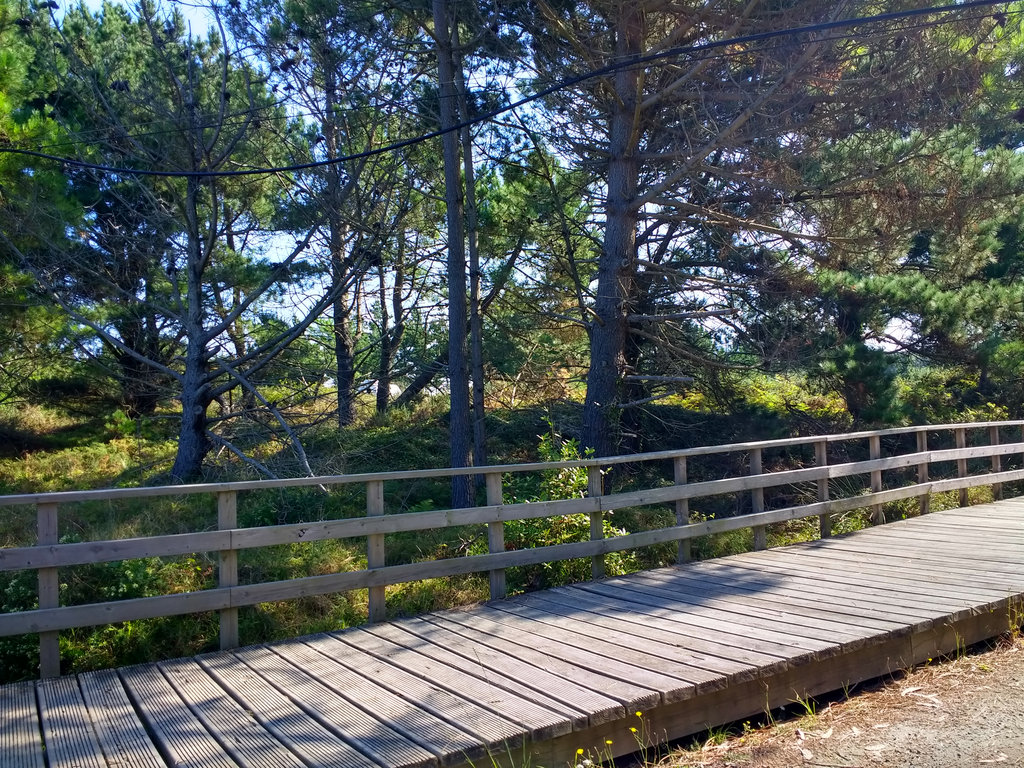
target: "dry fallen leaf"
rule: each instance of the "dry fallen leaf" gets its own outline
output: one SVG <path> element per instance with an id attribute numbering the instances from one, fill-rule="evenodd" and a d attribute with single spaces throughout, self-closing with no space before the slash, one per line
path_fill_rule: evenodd
<path id="1" fill-rule="evenodd" d="M 906 688 L 901 691 L 901 696 L 906 696 L 917 691 L 921 690 L 921 686 L 910 687 Z"/>
<path id="2" fill-rule="evenodd" d="M 814 757 L 813 753 L 809 750 L 805 748 L 801 748 L 801 753 L 805 761 L 811 761 Z"/>
<path id="3" fill-rule="evenodd" d="M 831 727 L 824 732 L 820 731 L 810 731 L 806 732 L 798 730 L 797 734 L 801 742 L 806 738 L 821 739 L 827 739 L 831 737 L 834 729 Z"/>
<path id="4" fill-rule="evenodd" d="M 988 764 L 1004 762 L 1008 759 L 1008 755 L 1002 752 L 997 755 L 996 758 L 984 760 L 979 760 L 979 763 L 984 764 Z"/>
<path id="5" fill-rule="evenodd" d="M 928 700 L 925 702 L 917 702 L 923 706 L 926 706 L 938 708 L 942 706 L 941 702 L 938 698 L 936 694 L 931 694 L 913 693 L 909 695 Z"/>
<path id="6" fill-rule="evenodd" d="M 707 752 L 713 751 L 722 752 L 729 750 L 732 745 L 727 741 L 720 743 L 716 743 L 712 740 L 708 740 L 702 747 L 702 751 Z"/>

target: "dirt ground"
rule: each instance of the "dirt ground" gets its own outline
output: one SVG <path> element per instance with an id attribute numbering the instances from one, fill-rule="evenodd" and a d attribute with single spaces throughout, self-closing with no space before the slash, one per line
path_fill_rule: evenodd
<path id="1" fill-rule="evenodd" d="M 895 678 L 860 687 L 841 700 L 806 705 L 790 719 L 756 728 L 739 726 L 738 734 L 726 738 L 723 732 L 712 733 L 703 744 L 696 743 L 687 749 L 674 751 L 658 766 L 662 768 L 787 768 L 794 766 L 814 766 L 822 768 L 873 768 L 877 766 L 907 766 L 911 768 L 955 768 L 987 765 L 1024 767 L 1024 638 L 1007 638 L 953 659 L 924 665 Z"/>

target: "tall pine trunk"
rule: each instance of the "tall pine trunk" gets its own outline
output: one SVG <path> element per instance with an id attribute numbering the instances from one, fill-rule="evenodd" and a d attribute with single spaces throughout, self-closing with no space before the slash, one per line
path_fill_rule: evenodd
<path id="1" fill-rule="evenodd" d="M 466 331 L 467 325 L 466 266 L 463 218 L 463 191 L 460 177 L 458 135 L 453 129 L 457 124 L 457 96 L 455 80 L 455 59 L 449 23 L 450 9 L 447 0 L 432 0 L 435 41 L 438 61 L 440 128 L 445 132 L 442 137 L 448 252 L 447 276 L 449 305 L 449 331 L 448 360 L 450 407 L 449 429 L 452 467 L 468 467 L 470 444 L 470 413 Z M 471 488 L 468 475 L 452 477 L 452 507 L 465 507 L 471 504 Z"/>
<path id="2" fill-rule="evenodd" d="M 331 320 L 334 346 L 337 420 L 340 429 L 351 425 L 355 416 L 355 398 L 354 343 L 349 325 L 351 309 L 347 284 L 350 278 L 351 260 L 346 253 L 345 242 L 348 229 L 342 216 L 342 207 L 345 197 L 340 166 L 331 163 L 326 170 L 327 180 L 325 199 L 328 234 L 331 285 L 334 295 Z M 321 126 L 329 158 L 337 157 L 341 152 L 341 134 L 337 120 L 338 89 L 337 74 L 333 67 L 327 65 L 324 69 L 324 119 Z"/>
<path id="3" fill-rule="evenodd" d="M 201 476 L 204 459 L 211 448 L 206 433 L 208 417 L 208 409 L 211 402 L 208 387 L 205 381 L 205 355 L 202 350 L 194 351 L 195 346 L 190 342 L 187 354 L 181 394 L 182 416 L 175 459 L 171 472 L 172 479 L 176 482 L 189 482 Z"/>
<path id="4" fill-rule="evenodd" d="M 354 352 L 352 334 L 349 326 L 350 312 L 347 293 L 343 292 L 334 299 L 332 311 L 332 325 L 336 363 L 337 413 L 338 425 L 343 428 L 352 424 L 354 420 L 355 408 L 354 390 L 355 386 Z"/>
<path id="5" fill-rule="evenodd" d="M 207 431 L 207 412 L 211 401 L 209 389 L 208 372 L 207 332 L 204 326 L 204 302 L 202 282 L 206 259 L 200 232 L 198 209 L 199 180 L 190 176 L 187 181 L 185 207 L 187 239 L 185 336 L 186 347 L 180 397 L 182 413 L 176 457 L 171 472 L 174 482 L 192 481 L 201 475 L 203 462 L 210 447 Z"/>
<path id="6" fill-rule="evenodd" d="M 487 465 L 484 393 L 483 333 L 480 291 L 482 280 L 479 251 L 478 220 L 472 135 L 469 126 L 465 126 L 459 131 L 462 148 L 465 186 L 465 202 L 469 257 L 469 284 L 470 346 L 473 422 L 473 457 L 475 466 Z M 460 114 L 464 122 L 469 116 L 469 103 L 461 55 L 455 61 Z M 455 45 L 459 45 L 458 32 L 456 28 L 452 33 Z M 477 475 L 478 480 L 482 481 L 484 477 Z"/>
<path id="7" fill-rule="evenodd" d="M 633 69 L 622 69 L 613 76 L 616 96 L 609 120 L 609 149 L 607 191 L 605 206 L 605 235 L 598 267 L 597 290 L 594 305 L 595 318 L 590 326 L 590 361 L 583 421 L 583 446 L 592 449 L 597 457 L 613 454 L 618 444 L 620 391 L 625 371 L 625 351 L 630 303 L 635 291 L 637 209 L 636 204 L 640 164 L 635 152 L 637 111 L 640 71 Z M 629 4 L 624 4 L 616 24 L 616 53 L 620 60 L 637 54 L 641 48 L 642 12 Z"/>

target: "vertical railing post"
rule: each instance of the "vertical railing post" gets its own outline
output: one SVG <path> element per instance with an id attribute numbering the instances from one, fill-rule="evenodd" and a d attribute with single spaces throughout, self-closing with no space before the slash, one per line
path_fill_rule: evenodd
<path id="1" fill-rule="evenodd" d="M 685 456 L 675 458 L 673 463 L 674 473 L 674 484 L 679 485 L 685 485 L 688 481 L 687 476 L 688 472 L 687 460 Z M 681 526 L 689 524 L 689 499 L 677 499 L 675 503 L 675 510 L 676 524 Z M 691 539 L 678 540 L 677 562 L 681 564 L 687 562 L 691 559 Z"/>
<path id="2" fill-rule="evenodd" d="M 58 677 L 60 673 L 59 631 L 49 631 L 39 633 L 40 667 L 40 677 L 45 678 Z M 58 543 L 58 505 L 54 503 L 39 503 L 37 507 L 37 539 L 40 546 L 54 545 Z M 55 608 L 59 607 L 59 580 L 57 568 L 39 568 L 38 573 L 38 601 L 40 609 Z"/>
<path id="3" fill-rule="evenodd" d="M 220 648 L 224 650 L 239 647 L 239 630 L 238 607 L 223 608 L 219 613 L 220 637 Z M 231 530 L 237 527 L 237 491 L 223 491 L 217 493 L 218 530 Z M 238 553 L 234 548 L 219 551 L 218 574 L 218 582 L 220 589 L 238 586 Z"/>
<path id="4" fill-rule="evenodd" d="M 917 465 L 917 484 L 924 485 L 929 482 L 929 463 L 926 461 Z M 919 497 L 919 514 L 923 515 L 929 513 L 930 509 L 930 492 L 926 489 Z M 916 433 L 917 447 L 918 453 L 925 453 L 928 449 L 928 443 L 927 432 L 923 430 Z"/>
<path id="5" fill-rule="evenodd" d="M 588 488 L 588 497 L 596 497 L 603 495 L 603 475 L 600 466 L 591 466 L 587 468 Z M 604 516 L 602 511 L 595 511 L 590 513 L 590 538 L 593 541 L 604 539 L 603 520 Z M 605 577 L 605 559 L 603 555 L 594 555 L 592 559 L 592 578 L 596 580 Z"/>
<path id="6" fill-rule="evenodd" d="M 954 430 L 955 436 L 955 444 L 958 449 L 966 448 L 966 430 L 962 428 L 958 428 Z M 967 478 L 967 458 L 957 459 L 957 478 Z M 966 507 L 968 504 L 968 489 L 966 487 L 958 489 L 958 498 L 960 507 Z"/>
<path id="7" fill-rule="evenodd" d="M 820 440 L 815 443 L 815 462 L 818 467 L 824 468 L 828 466 L 827 452 L 828 444 L 826 440 Z M 819 515 L 819 535 L 822 539 L 832 537 L 832 516 L 827 512 Z M 823 503 L 829 501 L 830 496 L 828 476 L 817 480 L 817 501 Z"/>
<path id="8" fill-rule="evenodd" d="M 379 516 L 384 514 L 384 494 L 383 481 L 367 481 L 366 492 L 366 511 L 367 517 Z M 383 621 L 386 617 L 385 586 L 370 586 L 368 590 L 368 619 L 371 623 Z M 367 569 L 379 568 L 385 566 L 385 549 L 384 534 L 369 534 L 367 538 Z"/>
<path id="9" fill-rule="evenodd" d="M 502 478 L 501 473 L 487 473 L 485 477 L 486 485 L 486 501 L 489 506 L 501 505 L 503 501 Z M 488 552 L 493 553 L 505 552 L 504 524 L 502 521 L 488 523 Z M 504 598 L 507 592 L 506 581 L 506 573 L 504 569 L 496 569 L 489 572 L 490 597 L 492 600 Z"/>
<path id="10" fill-rule="evenodd" d="M 1000 443 L 999 430 L 999 426 L 989 426 L 989 441 L 991 446 L 998 446 Z M 1000 473 L 1002 469 L 1001 455 L 993 455 L 991 458 L 991 468 L 993 473 Z M 992 495 L 994 500 L 1001 500 L 1003 497 L 1003 488 L 1002 483 L 994 483 L 992 486 Z"/>
<path id="11" fill-rule="evenodd" d="M 881 458 L 881 444 L 879 435 L 871 435 L 869 438 L 869 459 L 874 460 Z M 871 485 L 871 492 L 876 493 L 882 491 L 882 470 L 875 470 L 870 473 Z M 883 509 L 881 504 L 872 504 L 871 520 L 875 525 L 884 524 L 885 521 Z"/>
<path id="12" fill-rule="evenodd" d="M 765 525 L 756 525 L 752 527 L 753 533 L 753 550 L 767 550 L 767 529 Z M 749 458 L 749 474 L 753 476 L 762 474 L 762 450 L 758 448 L 750 449 Z M 752 513 L 756 514 L 764 511 L 764 490 L 762 486 L 751 490 Z"/>

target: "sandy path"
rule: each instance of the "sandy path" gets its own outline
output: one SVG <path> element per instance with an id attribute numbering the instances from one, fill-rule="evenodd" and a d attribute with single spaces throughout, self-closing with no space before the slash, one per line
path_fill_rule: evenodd
<path id="1" fill-rule="evenodd" d="M 813 766 L 823 768 L 865 768 L 877 766 L 907 766 L 911 768 L 955 768 L 992 765 L 1024 767 L 1024 639 L 1018 636 L 951 660 L 924 665 L 895 679 L 854 690 L 848 700 L 819 704 L 816 712 L 720 741 L 717 737 L 701 746 L 673 753 L 660 765 L 664 768 L 789 768 L 793 766 Z"/>

